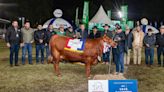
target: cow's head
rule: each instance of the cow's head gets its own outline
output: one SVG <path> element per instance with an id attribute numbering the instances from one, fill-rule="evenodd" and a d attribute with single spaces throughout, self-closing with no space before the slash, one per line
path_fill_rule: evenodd
<path id="1" fill-rule="evenodd" d="M 113 38 L 109 38 L 106 34 L 103 36 L 103 41 L 106 42 L 113 47 L 114 47 L 118 44 L 111 39 Z"/>

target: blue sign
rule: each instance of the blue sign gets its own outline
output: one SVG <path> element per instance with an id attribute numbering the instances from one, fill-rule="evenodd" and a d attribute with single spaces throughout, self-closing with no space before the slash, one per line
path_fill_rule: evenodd
<path id="1" fill-rule="evenodd" d="M 137 80 L 109 80 L 109 86 L 108 84 L 109 88 L 109 92 L 138 92 L 138 84 Z"/>

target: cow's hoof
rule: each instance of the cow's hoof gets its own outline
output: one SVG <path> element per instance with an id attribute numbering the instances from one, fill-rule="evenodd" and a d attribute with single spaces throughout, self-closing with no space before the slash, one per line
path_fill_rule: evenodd
<path id="1" fill-rule="evenodd" d="M 88 79 L 91 79 L 91 76 L 89 76 Z"/>
<path id="2" fill-rule="evenodd" d="M 59 76 L 59 78 L 63 76 L 61 75 L 57 75 L 58 78 Z"/>

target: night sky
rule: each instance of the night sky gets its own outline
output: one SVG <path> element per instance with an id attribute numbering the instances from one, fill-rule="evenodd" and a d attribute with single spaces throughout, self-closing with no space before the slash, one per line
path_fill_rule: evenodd
<path id="1" fill-rule="evenodd" d="M 62 9 L 64 13 L 63 17 L 66 19 L 70 20 L 74 20 L 75 16 L 75 11 L 76 7 L 79 7 L 80 8 L 79 12 L 79 16 L 80 20 L 82 18 L 83 6 L 84 1 L 82 0 L 0 0 L 0 17 L 3 18 L 11 19 L 18 16 L 24 16 L 30 20 L 34 23 L 39 22 L 44 22 L 48 19 L 53 17 L 53 13 L 54 9 L 58 8 Z M 112 9 L 112 19 L 117 19 L 116 14 L 117 9 L 119 9 L 121 5 L 126 4 L 127 4 L 129 8 L 128 9 L 129 13 L 128 15 L 129 19 L 134 20 L 138 20 L 144 17 L 148 18 L 151 21 L 163 21 L 164 19 L 164 1 L 162 0 L 90 0 L 90 19 L 92 18 L 97 11 L 101 4 L 104 8 L 106 10 Z M 8 5 L 3 5 L 4 3 Z M 12 4 L 12 5 L 9 4 L 13 3 Z M 14 2 L 14 6 L 13 4 Z"/>

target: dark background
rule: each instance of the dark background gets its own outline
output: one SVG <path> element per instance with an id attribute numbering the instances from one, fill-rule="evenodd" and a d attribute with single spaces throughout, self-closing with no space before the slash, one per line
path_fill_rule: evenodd
<path id="1" fill-rule="evenodd" d="M 43 23 L 48 19 L 52 18 L 53 16 L 53 11 L 57 8 L 58 8 L 62 9 L 64 14 L 63 17 L 68 20 L 74 20 L 76 7 L 79 7 L 79 17 L 81 20 L 82 16 L 84 0 L 0 0 L 0 3 L 6 4 L 8 5 L 4 5 L 0 4 L 0 18 L 11 19 L 15 18 L 16 17 L 23 16 L 27 18 L 33 23 L 39 23 L 37 22 Z M 92 18 L 102 4 L 105 10 L 113 9 L 112 10 L 112 19 L 119 19 L 115 16 L 117 16 L 116 12 L 120 7 L 121 5 L 126 4 L 128 5 L 128 18 L 132 20 L 139 20 L 144 17 L 148 18 L 150 22 L 151 21 L 157 21 L 159 22 L 164 20 L 164 4 L 163 6 L 164 2 L 163 0 L 90 0 L 90 10 L 89 8 L 90 14 L 90 19 Z M 11 4 L 15 3 L 14 4 L 14 5 Z"/>

